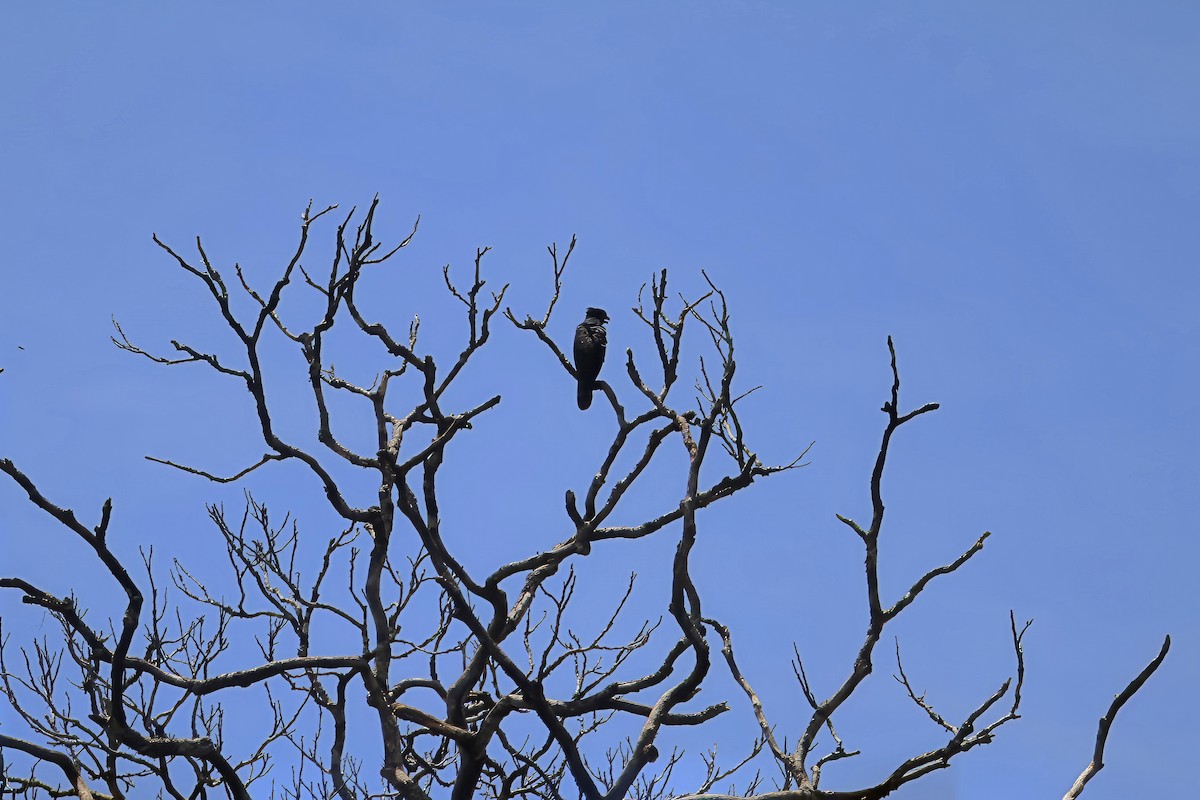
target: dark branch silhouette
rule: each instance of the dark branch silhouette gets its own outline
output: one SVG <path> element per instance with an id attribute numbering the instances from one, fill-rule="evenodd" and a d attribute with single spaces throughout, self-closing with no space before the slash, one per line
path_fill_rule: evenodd
<path id="1" fill-rule="evenodd" d="M 448 503 L 486 501 L 479 486 L 455 486 L 443 466 L 469 448 L 474 423 L 502 402 L 499 394 L 472 395 L 459 381 L 486 353 L 508 286 L 485 293 L 487 248 L 479 248 L 465 278 L 444 268 L 444 287 L 466 318 L 454 357 L 438 360 L 422 346 L 419 317 L 400 330 L 371 319 L 358 298 L 379 290 L 374 274 L 410 244 L 418 226 L 389 248 L 375 235 L 376 198 L 361 216 L 353 209 L 335 224 L 328 271 L 312 271 L 309 236 L 337 207 L 303 213 L 296 247 L 264 287 L 242 268 L 214 265 L 199 238 L 190 256 L 153 237 L 175 266 L 197 279 L 237 346 L 220 354 L 173 340 L 169 356 L 136 345 L 114 319 L 116 347 L 162 366 L 198 365 L 247 391 L 261 439 L 261 459 L 240 468 L 185 465 L 162 453 L 146 458 L 192 476 L 226 484 L 282 462 L 296 463 L 342 521 L 335 533 L 318 536 L 248 493 L 237 511 L 212 503 L 207 513 L 225 557 L 223 570 L 173 560 L 163 573 L 149 549 L 131 566 L 109 544 L 140 538 L 112 523 L 112 502 L 105 502 L 92 525 L 48 498 L 65 489 L 0 458 L 0 468 L 31 503 L 72 534 L 78 553 L 99 565 L 95 583 L 63 597 L 17 575 L 0 575 L 0 587 L 56 620 L 59 634 L 14 647 L 0 629 L 0 692 L 11 713 L 0 737 L 0 789 L 12 797 L 121 798 L 132 792 L 175 798 L 557 798 L 572 795 L 591 800 L 740 797 L 845 800 L 879 799 L 993 740 L 1001 727 L 1018 718 L 1025 675 L 1023 627 L 1010 615 L 1014 674 L 961 718 L 947 718 L 908 679 L 896 641 L 897 682 L 943 737 L 940 747 L 904 759 L 878 784 L 832 789 L 822 769 L 859 754 L 837 734 L 833 718 L 871 675 L 884 629 L 940 578 L 956 572 L 982 551 L 987 531 L 956 557 L 915 577 L 898 598 L 881 594 L 884 474 L 895 430 L 939 407 L 933 402 L 902 412 L 896 352 L 889 338 L 892 379 L 881 443 L 868 484 L 870 522 L 838 517 L 864 546 L 867 632 L 839 684 L 822 690 L 811 683 L 796 645 L 796 687 L 811 708 L 806 719 L 775 719 L 734 652 L 735 632 L 703 609 L 691 562 L 707 509 L 768 477 L 803 466 L 805 447 L 786 465 L 762 462 L 741 404 L 757 387 L 740 387 L 727 297 L 708 276 L 693 299 L 669 295 L 666 269 L 643 286 L 627 321 L 647 336 L 624 354 L 624 375 L 601 382 L 607 313 L 590 308 L 567 357 L 551 327 L 576 239 L 563 255 L 551 244 L 553 289 L 541 318 L 503 313 L 532 346 L 529 357 L 549 356 L 565 389 L 575 382 L 580 409 L 597 399 L 611 418 L 611 438 L 576 450 L 596 465 L 589 483 L 566 489 L 559 541 L 548 548 L 481 569 L 450 545 L 440 509 Z M 670 590 L 665 608 L 636 608 L 633 576 L 616 586 L 608 608 L 580 607 L 575 590 L 594 552 L 653 535 L 675 545 L 671 565 L 650 573 Z M 279 410 L 298 399 L 270 388 L 264 364 L 268 340 L 299 352 L 303 399 L 316 414 L 315 444 L 294 441 L 275 423 Z M 664 728 L 704 725 L 742 705 L 743 696 L 759 732 L 726 755 L 667 748 Z M 336 372 L 329 353 L 335 326 L 379 354 L 380 367 L 369 387 Z M 1120 694 L 1101 723 L 1093 761 L 1066 797 L 1073 799 L 1102 767 L 1104 744 L 1115 714 L 1165 659 L 1169 638 L 1158 657 Z M 631 520 L 629 490 L 659 465 L 679 463 L 678 483 L 654 489 L 657 511 Z M 741 695 L 702 705 L 694 701 L 715 670 L 728 670 Z M 333 412 L 342 396 L 366 405 L 359 422 L 372 444 L 344 435 L 346 420 Z M 86 610 L 89 598 L 116 587 L 123 606 L 118 620 L 93 619 Z M 227 710 L 255 706 L 255 735 L 229 729 Z M 682 362 L 685 336 L 695 333 L 704 353 L 692 368 Z M 287 301 L 306 292 L 317 308 L 305 321 Z M 695 394 L 679 400 L 680 378 L 693 380 Z"/>

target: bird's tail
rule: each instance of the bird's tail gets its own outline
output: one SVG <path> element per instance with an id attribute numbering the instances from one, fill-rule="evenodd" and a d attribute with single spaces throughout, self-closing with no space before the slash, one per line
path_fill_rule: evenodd
<path id="1" fill-rule="evenodd" d="M 579 381 L 577 392 L 577 399 L 579 410 L 585 410 L 591 406 L 593 391 L 593 385 L 591 382 Z"/>

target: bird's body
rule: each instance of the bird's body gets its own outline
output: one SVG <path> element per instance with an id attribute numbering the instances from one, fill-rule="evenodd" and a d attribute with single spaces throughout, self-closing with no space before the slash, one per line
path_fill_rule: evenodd
<path id="1" fill-rule="evenodd" d="M 577 395 L 578 407 L 583 411 L 590 406 L 595 384 L 605 357 L 606 349 L 606 331 L 603 324 L 610 318 L 603 309 L 588 307 L 584 321 L 577 327 L 574 340 L 574 355 L 578 384 Z"/>

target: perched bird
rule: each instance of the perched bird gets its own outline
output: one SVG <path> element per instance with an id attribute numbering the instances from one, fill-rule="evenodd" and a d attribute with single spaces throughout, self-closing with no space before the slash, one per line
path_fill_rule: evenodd
<path id="1" fill-rule="evenodd" d="M 605 357 L 606 347 L 606 331 L 603 324 L 610 319 L 603 309 L 588 307 L 585 320 L 577 327 L 574 340 L 574 355 L 578 384 L 577 397 L 579 409 L 584 410 L 590 406 L 595 383 Z"/>

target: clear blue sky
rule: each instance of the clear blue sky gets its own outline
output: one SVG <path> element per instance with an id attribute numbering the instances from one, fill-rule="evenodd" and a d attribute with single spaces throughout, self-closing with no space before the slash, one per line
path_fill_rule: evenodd
<path id="1" fill-rule="evenodd" d="M 240 489 L 216 487 L 143 461 L 147 453 L 232 472 L 260 456 L 244 391 L 199 369 L 155 370 L 107 342 L 113 314 L 138 343 L 163 348 L 172 337 L 212 348 L 230 347 L 199 287 L 150 243 L 150 232 L 182 247 L 200 233 L 219 264 L 241 261 L 262 284 L 277 275 L 308 199 L 350 207 L 382 195 L 379 230 L 399 239 L 420 213 L 422 229 L 378 289 L 397 326 L 419 311 L 435 351 L 457 345 L 458 322 L 438 288 L 442 263 L 466 270 L 477 246 L 492 245 L 487 267 L 518 313 L 540 309 L 550 280 L 544 245 L 581 239 L 553 334 L 563 343 L 587 304 L 612 312 L 610 352 L 650 352 L 629 309 L 642 282 L 665 265 L 678 289 L 697 292 L 703 267 L 730 296 L 746 384 L 764 384 L 745 417 L 764 459 L 781 462 L 815 439 L 810 467 L 769 480 L 711 517 L 701 537 L 697 573 L 711 611 L 733 627 L 744 663 L 780 729 L 794 742 L 805 709 L 786 662 L 797 640 L 819 691 L 829 692 L 848 667 L 864 623 L 860 546 L 833 516 L 869 517 L 866 487 L 889 381 L 885 336 L 896 337 L 907 406 L 938 400 L 944 407 L 901 431 L 886 488 L 890 518 L 883 545 L 884 590 L 893 594 L 928 567 L 952 559 L 986 529 L 996 533 L 973 563 L 928 591 L 898 625 L 911 675 L 948 716 L 961 716 L 1011 670 L 1007 612 L 1030 618 L 1025 714 L 989 745 L 898 797 L 1060 797 L 1090 756 L 1097 717 L 1170 632 L 1175 644 L 1165 666 L 1119 718 L 1089 799 L 1169 795 L 1192 781 L 1200 659 L 1195 591 L 1198 423 L 1197 220 L 1200 216 L 1200 5 L 1181 3 L 840 3 L 458 4 L 456 12 L 411 4 L 141 4 L 7 5 L 0 17 L 0 275 L 0 450 L 86 520 L 112 494 L 125 553 L 141 545 L 214 569 L 219 554 L 202 503 L 239 504 Z M 489 363 L 470 378 L 477 393 L 503 391 L 506 401 L 461 449 L 463 490 L 485 494 L 446 514 L 480 566 L 562 537 L 561 491 L 588 479 L 609 429 L 601 415 L 576 412 L 571 387 L 529 337 L 501 326 Z M 891 681 L 888 645 L 870 687 L 838 723 L 848 745 L 867 752 L 828 768 L 829 788 L 860 786 L 934 738 L 934 730 Z M 114 598 L 72 540 L 28 510 L 12 484 L 0 485 L 0 572 L 30 574 L 101 609 Z M 316 486 L 286 466 L 252 486 L 317 528 Z M 35 632 L 45 622 L 0 597 L 6 628 Z M 745 733 L 749 710 L 732 688 L 716 682 L 710 701 L 727 692 L 741 719 L 718 731 Z M 482 523 L 506 541 L 472 541 Z"/>

